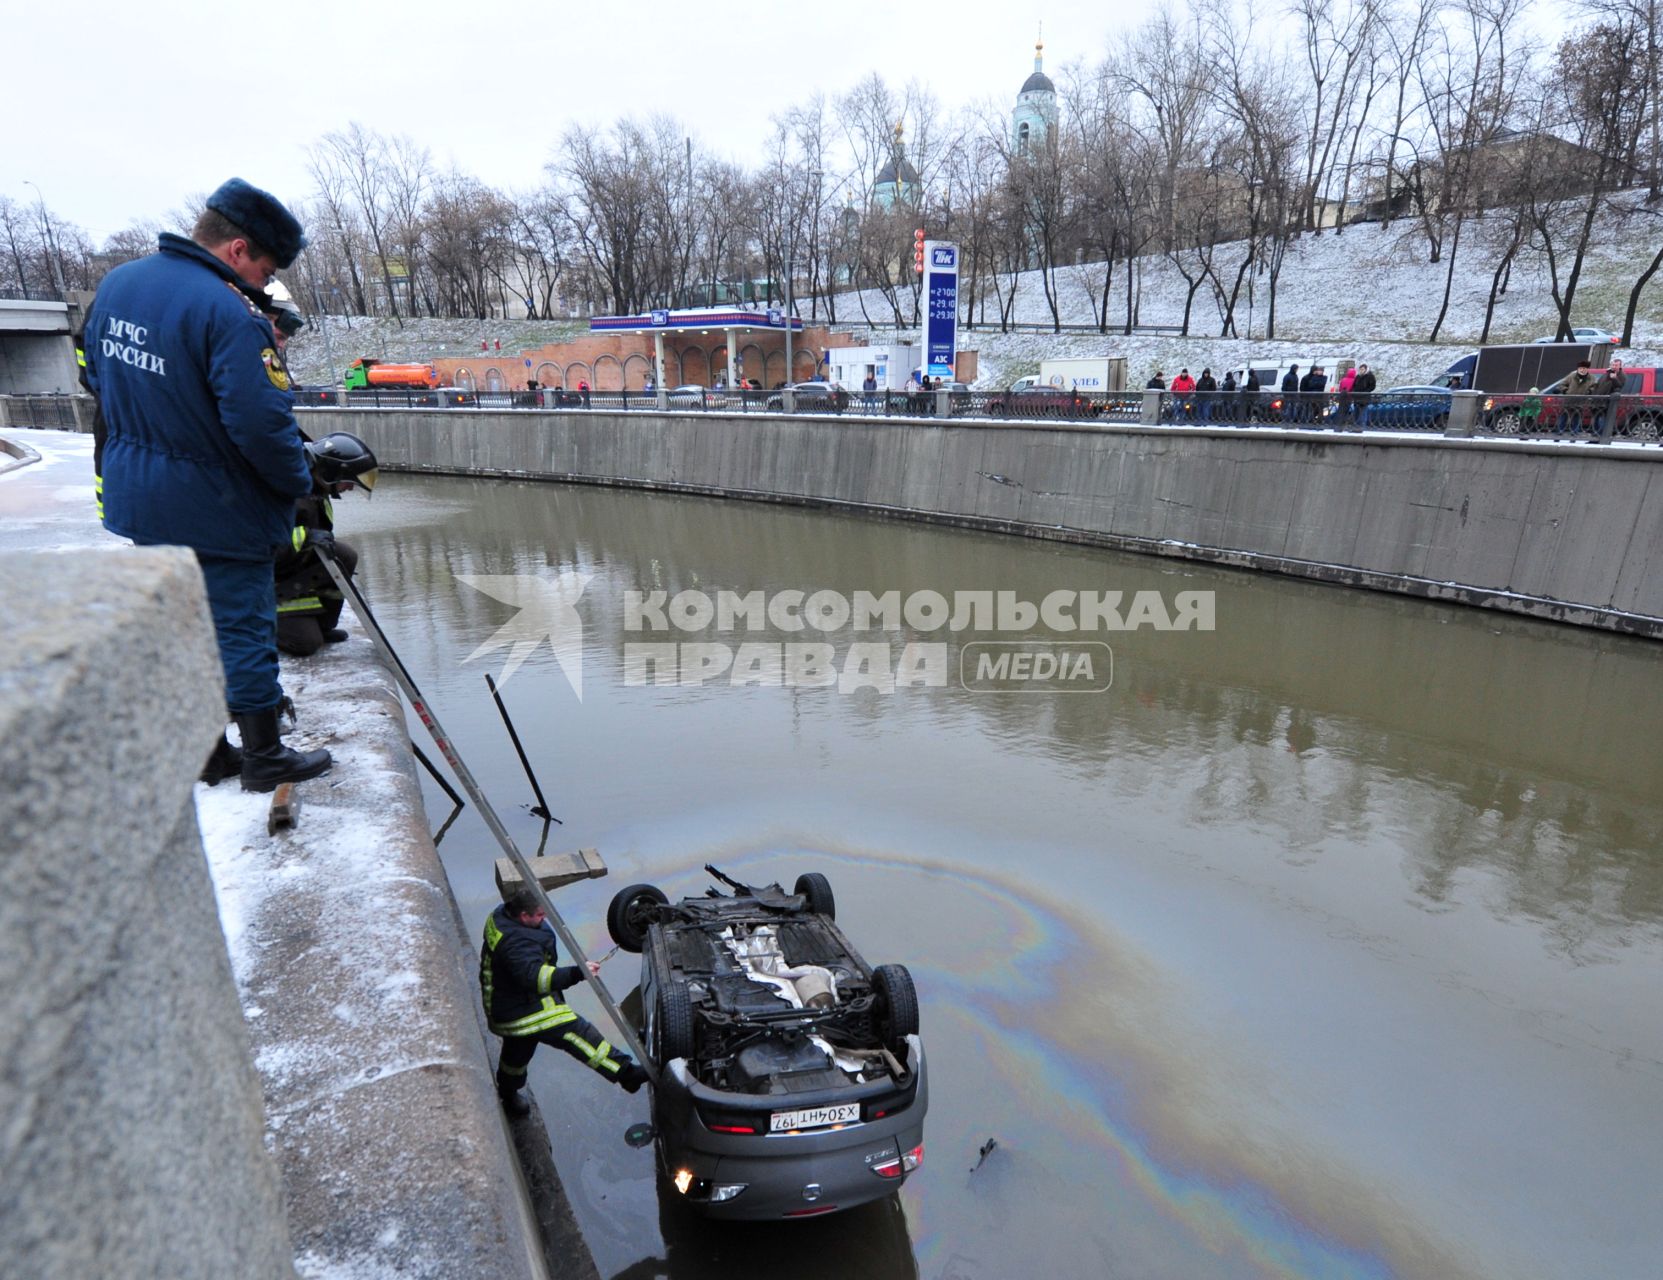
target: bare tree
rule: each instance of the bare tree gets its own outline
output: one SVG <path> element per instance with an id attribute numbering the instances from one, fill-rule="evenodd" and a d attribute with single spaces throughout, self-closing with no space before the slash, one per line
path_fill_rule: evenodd
<path id="1" fill-rule="evenodd" d="M 1532 217 L 1534 238 L 1548 261 L 1551 291 L 1559 317 L 1557 337 L 1569 340 L 1574 303 L 1598 214 L 1612 193 L 1636 180 L 1637 137 L 1647 124 L 1645 76 L 1638 64 L 1645 48 L 1626 21 L 1603 22 L 1567 37 L 1560 45 L 1548 81 L 1546 114 L 1578 148 L 1560 176 L 1560 189 L 1585 192 L 1573 198 L 1557 199 L 1539 183 Z"/>
<path id="2" fill-rule="evenodd" d="M 354 121 L 346 129 L 325 134 L 311 151 L 312 172 L 321 190 L 345 194 L 361 222 L 376 257 L 390 314 L 397 320 L 401 315 L 394 280 L 392 242 L 394 219 L 389 141 Z"/>

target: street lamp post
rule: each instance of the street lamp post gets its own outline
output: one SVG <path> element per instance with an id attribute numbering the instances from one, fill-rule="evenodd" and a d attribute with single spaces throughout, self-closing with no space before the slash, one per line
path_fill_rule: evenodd
<path id="1" fill-rule="evenodd" d="M 42 230 L 46 239 L 49 262 L 58 293 L 62 296 L 67 296 L 61 261 L 51 229 L 51 224 L 44 196 L 37 184 L 30 180 L 23 180 L 24 184 L 33 187 L 37 194 L 37 203 Z"/>
<path id="2" fill-rule="evenodd" d="M 793 326 L 792 322 L 793 310 L 792 278 L 795 267 L 795 263 L 787 263 L 785 270 L 784 292 L 785 296 L 785 351 L 786 355 L 785 386 L 791 386 L 794 382 Z"/>
<path id="3" fill-rule="evenodd" d="M 315 308 L 317 312 L 317 322 L 321 328 L 326 350 L 326 356 L 330 369 L 331 386 L 336 385 L 336 373 L 337 369 L 328 324 L 329 316 L 323 305 L 317 281 L 315 277 L 311 281 Z"/>

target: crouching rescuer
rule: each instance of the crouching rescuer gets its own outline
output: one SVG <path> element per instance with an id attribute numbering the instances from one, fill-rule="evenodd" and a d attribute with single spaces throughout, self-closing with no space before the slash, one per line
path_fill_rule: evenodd
<path id="1" fill-rule="evenodd" d="M 310 656 L 325 644 L 344 641 L 348 634 L 337 626 L 345 602 L 318 554 L 328 552 L 346 577 L 352 578 L 358 559 L 355 549 L 333 536 L 333 499 L 357 486 L 372 492 L 378 475 L 375 456 L 358 437 L 337 432 L 304 446 L 313 478 L 313 493 L 298 500 L 290 545 L 279 549 L 275 564 L 277 604 L 277 641 L 280 651 L 297 656 Z"/>
<path id="2" fill-rule="evenodd" d="M 531 890 L 511 890 L 485 922 L 480 972 L 483 999 L 490 1029 L 503 1040 L 496 1082 L 505 1109 L 512 1115 L 525 1115 L 531 1108 L 520 1092 L 526 1082 L 528 1065 L 540 1043 L 558 1047 L 632 1094 L 650 1078 L 628 1055 L 615 1050 L 593 1025 L 560 1000 L 563 990 L 584 980 L 580 966 L 556 966 L 556 937 L 545 925 L 545 913 Z M 590 972 L 598 972 L 598 963 L 590 961 Z"/>

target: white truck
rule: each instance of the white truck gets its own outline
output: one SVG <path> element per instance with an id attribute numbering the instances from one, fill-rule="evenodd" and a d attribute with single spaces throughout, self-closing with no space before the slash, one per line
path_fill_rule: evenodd
<path id="1" fill-rule="evenodd" d="M 1091 357 L 1087 358 L 1063 358 L 1042 360 L 1038 375 L 1018 379 L 1011 387 L 1011 391 L 1049 388 L 1098 395 L 1122 392 L 1126 387 L 1126 362 L 1124 357 Z"/>

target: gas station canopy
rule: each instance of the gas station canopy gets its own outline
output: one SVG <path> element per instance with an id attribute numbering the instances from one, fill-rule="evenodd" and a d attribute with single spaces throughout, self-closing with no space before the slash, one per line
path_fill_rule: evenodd
<path id="1" fill-rule="evenodd" d="M 660 309 L 639 315 L 593 317 L 590 326 L 592 333 L 645 332 L 660 333 L 681 330 L 771 330 L 783 332 L 787 329 L 787 318 L 780 308 L 754 311 L 734 308 L 697 308 L 681 310 Z M 801 332 L 804 324 L 800 318 L 790 318 L 789 327 L 792 332 Z"/>

